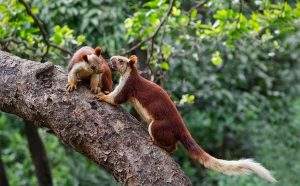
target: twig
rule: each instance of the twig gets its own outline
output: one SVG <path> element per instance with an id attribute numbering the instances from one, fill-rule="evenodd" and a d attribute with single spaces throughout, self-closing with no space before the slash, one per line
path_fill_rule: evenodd
<path id="1" fill-rule="evenodd" d="M 163 42 L 163 40 L 166 30 L 166 29 L 165 27 L 161 36 L 161 39 L 158 45 L 159 53 L 158 51 L 158 56 L 160 56 L 163 60 L 162 50 L 161 50 Z"/>
<path id="2" fill-rule="evenodd" d="M 153 73 L 153 71 L 151 67 L 150 66 L 150 61 L 153 54 L 154 42 L 154 38 L 151 39 L 151 44 L 149 49 L 148 47 L 147 56 L 147 62 L 146 62 L 149 69 L 152 75 Z"/>
<path id="3" fill-rule="evenodd" d="M 34 15 L 29 6 L 24 0 L 19 0 L 20 3 L 24 5 L 25 8 L 27 13 L 32 17 L 36 25 L 38 26 L 43 38 L 44 42 L 48 45 L 49 45 L 49 41 L 47 35 L 47 34 L 42 24 L 44 24 L 37 18 L 38 17 Z"/>
<path id="4" fill-rule="evenodd" d="M 48 54 L 50 47 L 50 45 L 47 45 L 46 51 L 43 55 L 41 59 L 41 62 L 44 62 L 45 58 Z"/>
<path id="5" fill-rule="evenodd" d="M 71 55 L 74 55 L 72 54 L 74 53 L 69 50 L 62 47 L 58 45 L 52 44 L 54 43 L 50 43 L 48 44 L 52 47 L 60 50 Z"/>
<path id="6" fill-rule="evenodd" d="M 232 8 L 232 2 L 233 1 L 229 0 L 228 9 L 231 10 Z M 227 14 L 227 19 L 229 19 L 230 15 L 230 11 L 228 11 Z"/>
<path id="7" fill-rule="evenodd" d="M 197 9 L 201 7 L 207 3 L 208 1 L 209 0 L 204 0 L 206 1 L 199 2 L 187 11 L 189 12 L 187 13 L 190 13 L 193 9 Z"/>
<path id="8" fill-rule="evenodd" d="M 0 40 L 0 44 L 3 45 L 7 45 L 7 47 L 9 43 L 12 42 L 17 44 L 21 44 L 25 46 L 24 47 L 28 49 L 33 51 L 36 50 L 36 49 L 27 45 L 27 43 L 21 40 L 21 41 L 16 38 L 12 37 L 7 37 L 9 38 L 6 38 L 2 40 Z"/>
<path id="9" fill-rule="evenodd" d="M 162 26 L 164 25 L 168 18 L 172 10 L 173 5 L 174 7 L 175 1 L 176 0 L 171 0 L 171 1 L 166 13 L 163 18 L 159 25 L 152 34 L 151 36 L 139 42 L 135 45 L 129 49 L 123 54 L 121 55 L 123 55 L 127 54 L 131 52 L 142 45 L 144 43 L 155 38 Z"/>
<path id="10" fill-rule="evenodd" d="M 54 44 L 50 42 L 45 29 L 42 22 L 38 19 L 38 18 L 31 10 L 28 4 L 23 0 L 19 0 L 20 3 L 24 5 L 25 8 L 27 13 L 33 18 L 34 22 L 38 27 L 42 35 L 43 40 L 46 45 L 47 45 L 47 49 L 45 53 L 44 53 L 42 57 L 42 62 L 46 56 L 47 56 L 49 51 L 49 47 L 57 48 L 58 49 L 71 55 L 73 54 L 72 52 L 67 49 L 61 47 Z"/>

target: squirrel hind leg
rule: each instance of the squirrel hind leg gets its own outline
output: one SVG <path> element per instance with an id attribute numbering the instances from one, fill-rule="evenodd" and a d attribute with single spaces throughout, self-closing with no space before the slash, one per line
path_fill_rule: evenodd
<path id="1" fill-rule="evenodd" d="M 157 145 L 163 148 L 168 152 L 170 153 L 174 152 L 177 148 L 177 140 L 173 132 L 170 127 L 169 123 L 166 121 L 155 121 L 151 122 L 148 128 L 149 134 L 156 145 Z"/>
<path id="2" fill-rule="evenodd" d="M 163 148 L 169 153 L 171 154 L 172 153 L 176 151 L 177 149 L 177 142 L 176 144 L 166 147 L 161 147 Z"/>

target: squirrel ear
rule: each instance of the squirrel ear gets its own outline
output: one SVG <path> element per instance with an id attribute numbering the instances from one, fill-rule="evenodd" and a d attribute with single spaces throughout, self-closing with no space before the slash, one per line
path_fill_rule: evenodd
<path id="1" fill-rule="evenodd" d="M 82 54 L 81 57 L 81 59 L 85 61 L 86 62 L 88 62 L 88 59 L 87 54 Z"/>
<path id="2" fill-rule="evenodd" d="M 129 63 L 132 67 L 137 61 L 137 56 L 135 55 L 131 55 L 129 58 Z"/>
<path id="3" fill-rule="evenodd" d="M 101 54 L 102 49 L 100 47 L 96 47 L 94 50 L 94 54 L 98 56 L 102 55 Z"/>

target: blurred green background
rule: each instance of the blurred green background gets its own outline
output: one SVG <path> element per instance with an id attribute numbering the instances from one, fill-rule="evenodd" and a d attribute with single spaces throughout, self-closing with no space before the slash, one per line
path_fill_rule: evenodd
<path id="1" fill-rule="evenodd" d="M 115 55 L 126 54 L 137 54 L 139 58 L 139 69 L 150 79 L 164 87 L 171 95 L 193 136 L 206 151 L 219 158 L 228 159 L 253 158 L 268 168 L 279 181 L 276 185 L 295 186 L 300 185 L 300 99 L 299 95 L 300 59 L 300 2 L 292 0 L 225 0 L 175 1 L 167 20 L 162 24 L 163 19 L 172 1 L 162 0 L 145 1 L 121 0 L 33 0 L 25 1 L 44 26 L 49 42 L 73 52 L 84 45 L 99 46 L 103 48 L 105 58 Z M 47 47 L 39 28 L 18 0 L 0 0 L 0 49 L 22 57 L 38 61 L 49 60 L 56 64 L 66 66 L 71 56 L 66 52 L 54 47 Z M 113 177 L 86 158 L 60 143 L 56 137 L 39 128 L 39 133 L 45 147 L 52 176 L 53 186 L 78 185 L 82 186 L 99 185 L 118 185 Z M 14 186 L 38 185 L 24 130 L 24 123 L 22 119 L 0 112 L 0 153 L 9 183 Z M 218 186 L 262 186 L 271 184 L 255 176 L 225 176 L 216 172 L 207 170 L 189 158 L 185 150 L 181 148 L 172 155 L 192 181 L 193 185 Z M 146 41 L 129 53 L 127 49 L 140 41 Z M 158 27 L 158 32 L 153 36 Z M 130 111 L 130 107 L 125 107 Z"/>

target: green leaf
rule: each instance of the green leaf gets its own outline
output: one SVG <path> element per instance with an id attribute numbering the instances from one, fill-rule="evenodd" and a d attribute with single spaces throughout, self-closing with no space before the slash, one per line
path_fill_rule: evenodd
<path id="1" fill-rule="evenodd" d="M 39 8 L 34 6 L 32 8 L 31 6 L 31 10 L 34 14 L 38 14 L 39 12 Z"/>
<path id="2" fill-rule="evenodd" d="M 150 1 L 146 3 L 143 5 L 144 7 L 155 8 L 157 7 L 160 1 L 161 0 L 153 0 L 151 1 Z"/>
<path id="3" fill-rule="evenodd" d="M 221 64 L 223 60 L 222 59 L 220 56 L 220 55 L 219 51 L 217 51 L 212 54 L 211 62 L 215 65 L 217 66 Z"/>
<path id="4" fill-rule="evenodd" d="M 188 101 L 190 104 L 194 103 L 195 97 L 194 95 L 189 95 L 188 97 Z"/>
<path id="5" fill-rule="evenodd" d="M 173 7 L 172 10 L 172 14 L 175 16 L 179 16 L 181 14 L 181 10 L 176 8 L 177 7 Z"/>
<path id="6" fill-rule="evenodd" d="M 53 42 L 56 44 L 60 44 L 62 41 L 62 37 L 60 35 L 56 34 L 53 36 Z"/>
<path id="7" fill-rule="evenodd" d="M 85 40 L 86 39 L 84 35 L 80 35 L 77 37 L 77 41 L 80 46 Z"/>
<path id="8" fill-rule="evenodd" d="M 275 49 L 280 49 L 280 45 L 278 41 L 277 40 L 273 41 L 273 42 Z"/>
<path id="9" fill-rule="evenodd" d="M 186 94 L 182 95 L 182 96 L 179 102 L 180 105 L 185 105 L 186 103 L 189 104 L 193 104 L 195 99 L 195 96 L 193 95 Z"/>
<path id="10" fill-rule="evenodd" d="M 189 21 L 189 18 L 187 16 L 183 15 L 179 17 L 179 21 L 180 25 L 184 26 L 188 25 Z"/>
<path id="11" fill-rule="evenodd" d="M 193 9 L 190 14 L 190 16 L 192 19 L 196 17 L 197 15 L 197 9 Z"/>
<path id="12" fill-rule="evenodd" d="M 168 69 L 169 71 L 169 64 L 166 62 L 162 62 L 160 65 L 162 69 L 167 71 Z"/>
<path id="13" fill-rule="evenodd" d="M 60 31 L 61 27 L 59 25 L 55 25 L 54 29 L 55 33 L 58 33 Z"/>
<path id="14" fill-rule="evenodd" d="M 212 16 L 216 19 L 221 19 L 219 20 L 227 19 L 228 15 L 228 11 L 226 10 L 219 10 Z"/>
<path id="15" fill-rule="evenodd" d="M 172 52 L 172 47 L 170 45 L 164 44 L 161 48 L 163 56 L 165 59 L 168 59 Z"/>
<path id="16" fill-rule="evenodd" d="M 125 28 L 129 28 L 132 27 L 133 23 L 133 18 L 127 18 L 124 22 L 124 24 Z"/>
<path id="17" fill-rule="evenodd" d="M 160 24 L 160 20 L 157 16 L 156 14 L 151 14 L 149 17 L 149 21 L 151 25 L 159 25 Z"/>

